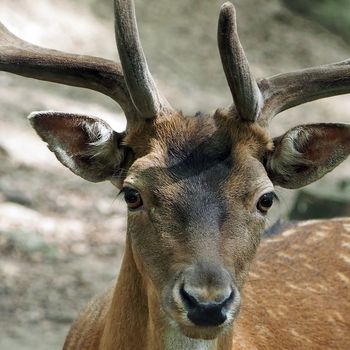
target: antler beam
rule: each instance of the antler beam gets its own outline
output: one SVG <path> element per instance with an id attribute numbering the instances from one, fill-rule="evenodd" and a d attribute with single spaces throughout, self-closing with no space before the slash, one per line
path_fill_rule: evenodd
<path id="1" fill-rule="evenodd" d="M 235 9 L 233 3 L 227 2 L 221 8 L 218 29 L 218 45 L 223 66 L 236 108 L 241 119 L 253 122 L 258 119 L 267 120 L 285 110 L 301 104 L 322 98 L 343 94 L 350 93 L 350 59 L 340 62 L 278 75 L 261 80 L 257 83 L 249 68 L 249 64 L 239 40 L 237 29 Z"/>
<path id="2" fill-rule="evenodd" d="M 262 96 L 256 81 L 250 70 L 248 62 L 238 36 L 235 9 L 232 3 L 227 2 L 221 6 L 218 28 L 218 44 L 221 58 L 227 81 L 230 88 L 235 105 L 241 119 L 253 122 L 257 119 L 263 103 Z"/>
<path id="3" fill-rule="evenodd" d="M 343 94 L 350 93 L 350 59 L 347 60 L 322 66 L 310 68 L 288 73 L 276 75 L 269 78 L 263 79 L 258 83 L 264 97 L 264 107 L 261 118 L 270 118 L 285 110 L 304 103 L 319 99 Z"/>
<path id="4" fill-rule="evenodd" d="M 172 109 L 167 101 L 158 91 L 155 83 L 150 73 L 142 47 L 140 42 L 136 20 L 134 4 L 134 0 L 115 0 L 115 27 L 118 50 L 126 81 L 133 103 L 144 118 L 153 118 L 160 114 L 171 113 Z"/>
<path id="5" fill-rule="evenodd" d="M 131 101 L 129 94 L 120 65 L 112 61 L 97 57 L 70 54 L 60 51 L 43 48 L 29 43 L 13 35 L 4 25 L 0 23 L 0 70 L 20 75 L 25 77 L 64 84 L 72 86 L 81 87 L 97 91 L 110 97 L 118 103 L 124 111 L 127 116 L 135 116 L 136 111 Z"/>

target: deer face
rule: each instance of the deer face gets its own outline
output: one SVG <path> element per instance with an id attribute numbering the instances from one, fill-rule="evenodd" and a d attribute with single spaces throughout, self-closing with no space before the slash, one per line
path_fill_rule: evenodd
<path id="1" fill-rule="evenodd" d="M 129 208 L 128 221 L 128 231 L 136 264 L 154 293 L 153 297 L 160 301 L 163 315 L 176 323 L 187 336 L 198 338 L 212 338 L 231 323 L 238 311 L 240 303 L 240 291 L 250 262 L 255 254 L 265 222 L 267 209 L 272 203 L 273 188 L 260 159 L 273 145 L 263 129 L 253 124 L 240 125 L 239 121 L 231 120 L 220 112 L 213 117 L 200 116 L 192 118 L 175 116 L 170 120 L 159 121 L 155 126 L 154 136 L 149 143 L 149 152 L 134 162 L 123 182 L 123 192 Z"/>

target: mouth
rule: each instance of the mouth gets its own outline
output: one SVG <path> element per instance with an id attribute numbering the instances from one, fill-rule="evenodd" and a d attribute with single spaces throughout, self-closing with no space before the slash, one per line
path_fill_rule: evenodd
<path id="1" fill-rule="evenodd" d="M 209 340 L 213 340 L 215 339 L 226 330 L 231 323 L 226 323 L 219 326 L 194 326 L 196 325 L 189 326 L 177 323 L 177 325 L 182 334 L 187 337 L 193 339 Z"/>

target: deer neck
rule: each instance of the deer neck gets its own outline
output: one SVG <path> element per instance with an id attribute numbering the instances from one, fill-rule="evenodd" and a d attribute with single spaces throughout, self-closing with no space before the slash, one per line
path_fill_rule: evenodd
<path id="1" fill-rule="evenodd" d="M 110 308 L 106 320 L 105 326 L 99 348 L 101 350 L 117 350 L 121 349 L 148 350 L 228 350 L 232 349 L 228 334 L 216 340 L 197 340 L 186 337 L 179 331 L 177 327 L 171 324 L 162 313 L 159 303 L 158 298 L 154 298 L 154 293 L 150 292 L 145 281 L 137 268 L 133 255 L 129 238 L 127 239 L 125 252 L 117 284 L 115 288 Z"/>

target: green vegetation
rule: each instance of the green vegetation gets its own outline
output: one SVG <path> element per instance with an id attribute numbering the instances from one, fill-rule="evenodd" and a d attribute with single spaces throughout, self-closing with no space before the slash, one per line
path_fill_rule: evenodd
<path id="1" fill-rule="evenodd" d="M 350 44 L 350 1 L 348 0 L 281 0 L 284 4 L 292 10 L 305 16 L 319 23 L 330 30 L 339 35 Z"/>

